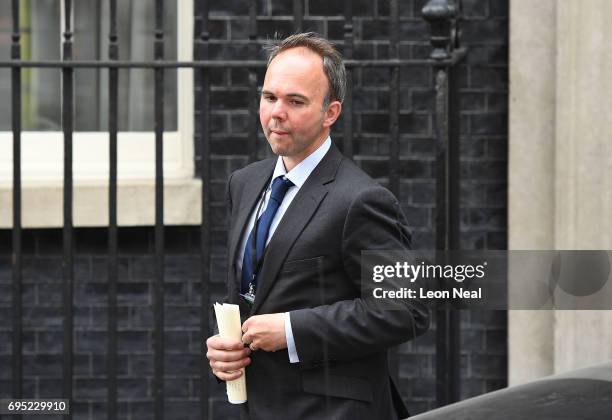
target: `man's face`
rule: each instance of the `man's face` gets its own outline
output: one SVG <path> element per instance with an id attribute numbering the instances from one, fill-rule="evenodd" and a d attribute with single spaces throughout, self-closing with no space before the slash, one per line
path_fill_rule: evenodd
<path id="1" fill-rule="evenodd" d="M 328 82 L 323 70 L 322 58 L 303 46 L 284 51 L 275 57 L 266 71 L 260 104 L 260 120 L 265 135 L 274 153 L 290 159 L 295 165 L 315 150 L 329 134 L 329 128 L 338 117 L 340 104 L 338 102 L 324 110 L 323 103 L 328 91 Z M 333 106 L 335 109 L 330 118 L 330 110 Z"/>

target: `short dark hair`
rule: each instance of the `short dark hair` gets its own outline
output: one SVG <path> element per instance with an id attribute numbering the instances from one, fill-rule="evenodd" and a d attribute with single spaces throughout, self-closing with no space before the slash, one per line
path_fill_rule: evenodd
<path id="1" fill-rule="evenodd" d="M 319 55 L 323 61 L 323 69 L 328 81 L 328 92 L 324 100 L 324 109 L 333 101 L 343 102 L 346 90 L 346 71 L 341 54 L 331 42 L 319 35 L 313 32 L 307 32 L 294 34 L 282 40 L 277 39 L 269 42 L 264 47 L 268 54 L 267 66 L 269 66 L 272 60 L 280 53 L 289 49 L 299 47 L 304 47 L 309 49 Z"/>

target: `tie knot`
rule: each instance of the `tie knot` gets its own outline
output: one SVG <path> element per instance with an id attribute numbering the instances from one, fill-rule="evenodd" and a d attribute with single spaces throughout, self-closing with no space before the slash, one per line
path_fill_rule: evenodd
<path id="1" fill-rule="evenodd" d="M 294 185 L 291 181 L 284 176 L 279 176 L 273 180 L 271 194 L 270 198 L 275 200 L 279 203 L 282 201 L 287 191 L 290 187 Z"/>

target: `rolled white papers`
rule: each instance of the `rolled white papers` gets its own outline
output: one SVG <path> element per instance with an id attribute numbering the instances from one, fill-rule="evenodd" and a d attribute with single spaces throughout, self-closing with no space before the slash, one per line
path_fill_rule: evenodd
<path id="1" fill-rule="evenodd" d="M 223 338 L 232 338 L 240 340 L 242 336 L 240 316 L 239 306 L 234 304 L 223 304 L 215 303 L 214 307 L 219 331 L 219 335 Z M 242 374 L 239 378 L 231 381 L 226 381 L 226 388 L 229 402 L 233 404 L 238 404 L 245 403 L 247 399 L 245 372 L 245 368 L 241 369 Z"/>

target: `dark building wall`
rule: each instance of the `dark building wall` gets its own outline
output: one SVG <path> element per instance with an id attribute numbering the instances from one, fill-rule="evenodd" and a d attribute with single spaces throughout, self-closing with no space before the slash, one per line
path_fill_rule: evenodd
<path id="1" fill-rule="evenodd" d="M 152 378 L 153 374 L 153 331 L 154 233 L 151 228 L 125 228 L 119 230 L 118 325 L 118 389 L 120 418 L 140 419 L 153 418 Z M 200 332 L 200 281 L 199 232 L 197 228 L 170 227 L 166 229 L 165 286 L 165 385 L 167 418 L 194 418 L 194 413 L 199 413 L 199 368 L 204 342 Z M 62 384 L 62 231 L 57 229 L 25 230 L 23 234 L 23 347 L 24 397 L 61 398 Z M 76 229 L 75 234 L 74 286 L 74 398 L 72 402 L 76 419 L 106 419 L 106 386 L 108 293 L 107 244 L 106 228 L 93 229 Z M 0 231 L 0 398 L 11 396 L 11 308 L 10 231 Z M 223 275 L 211 276 L 211 291 L 218 297 L 223 286 Z"/>
<path id="2" fill-rule="evenodd" d="M 463 42 L 469 49 L 466 61 L 460 66 L 461 106 L 462 246 L 467 249 L 502 249 L 506 247 L 506 213 L 508 2 L 501 0 L 464 0 Z M 199 361 L 203 356 L 204 339 L 199 329 L 200 287 L 199 236 L 198 227 L 171 227 L 166 230 L 166 418 L 197 418 L 199 411 Z M 152 418 L 153 402 L 151 386 L 153 373 L 152 310 L 154 232 L 152 228 L 125 228 L 120 230 L 119 292 L 119 393 L 121 418 Z M 61 389 L 61 293 L 62 235 L 60 229 L 25 230 L 23 275 L 25 396 L 58 397 Z M 106 233 L 104 229 L 77 229 L 75 233 L 75 391 L 74 408 L 78 418 L 102 418 L 105 413 L 105 382 L 107 307 Z M 434 197 L 433 75 L 429 66 L 403 68 L 400 78 L 400 186 L 399 197 L 410 222 L 416 248 L 433 248 Z M 212 202 L 212 261 L 210 274 L 212 301 L 222 299 L 225 274 L 225 217 L 224 188 L 228 173 L 247 164 L 248 137 L 248 72 L 243 69 L 228 69 L 212 72 L 211 158 L 213 175 Z M 383 184 L 387 184 L 389 143 L 388 69 L 363 69 L 354 72 L 354 160 Z M 506 317 L 504 312 L 466 311 L 462 312 L 462 397 L 469 397 L 506 385 Z M 400 347 L 399 363 L 402 394 L 414 414 L 435 406 L 435 335 L 433 329 L 423 337 Z M 242 0 L 211 1 L 210 34 L 210 59 L 264 58 L 248 44 L 248 1 Z M 388 0 L 354 1 L 355 59 L 380 59 L 388 57 Z M 10 231 L 0 231 L 0 398 L 10 395 L 11 311 Z M 427 26 L 419 14 L 425 1 L 400 0 L 400 54 L 402 58 L 427 58 L 430 51 Z M 343 1 L 306 0 L 304 4 L 304 30 L 314 30 L 343 45 Z M 277 32 L 284 36 L 292 32 L 291 1 L 257 1 L 257 45 Z M 225 389 L 210 379 L 212 418 L 234 418 L 237 409 L 226 403 Z M 199 169 L 201 103 L 196 98 L 196 157 Z M 260 131 L 257 142 L 260 158 L 270 154 Z M 337 144 L 342 145 L 342 120 L 331 134 Z M 199 34 L 201 21 L 196 20 L 195 34 Z M 258 70 L 258 82 L 263 81 L 263 70 Z M 196 74 L 196 91 L 201 86 Z"/>
<path id="3" fill-rule="evenodd" d="M 507 173 L 508 27 L 508 0 L 463 0 L 462 42 L 469 50 L 466 60 L 458 68 L 461 114 L 461 246 L 465 249 L 505 249 L 507 241 Z M 433 72 L 429 66 L 401 68 L 400 77 L 400 185 L 399 198 L 410 223 L 416 248 L 429 249 L 434 247 L 435 190 L 434 109 Z M 248 163 L 249 142 L 256 141 L 260 159 L 270 154 L 260 129 L 257 141 L 248 135 L 248 69 L 228 69 L 213 73 L 211 104 L 213 114 L 211 135 L 213 182 L 216 186 L 212 198 L 217 220 L 214 226 L 223 226 L 224 208 L 222 187 L 230 172 Z M 384 184 L 388 183 L 389 165 L 389 70 L 382 68 L 354 70 L 353 97 L 353 158 L 364 170 Z M 257 40 L 253 48 L 248 45 L 248 1 L 212 1 L 209 28 L 211 38 L 210 59 L 265 58 L 260 46 L 276 33 L 285 36 L 293 32 L 291 1 L 257 1 Z M 462 335 L 462 398 L 473 396 L 505 386 L 507 378 L 506 313 L 465 311 L 461 313 Z M 400 347 L 400 376 L 403 395 L 414 413 L 435 407 L 435 326 L 424 337 Z M 389 1 L 385 0 L 353 1 L 354 59 L 389 59 Z M 399 0 L 400 28 L 399 57 L 406 59 L 427 59 L 431 51 L 428 24 L 420 17 L 425 0 Z M 303 29 L 319 32 L 338 44 L 343 49 L 344 1 L 306 0 L 304 9 Z M 332 139 L 342 149 L 343 123 L 341 118 L 332 129 Z M 196 125 L 196 153 L 199 157 L 200 127 Z M 258 69 L 258 86 L 263 81 L 263 71 Z M 200 22 L 196 21 L 195 33 L 200 34 Z M 202 116 L 196 111 L 196 122 Z"/>

